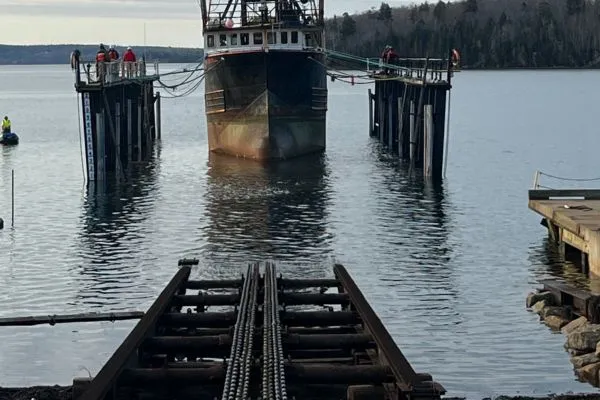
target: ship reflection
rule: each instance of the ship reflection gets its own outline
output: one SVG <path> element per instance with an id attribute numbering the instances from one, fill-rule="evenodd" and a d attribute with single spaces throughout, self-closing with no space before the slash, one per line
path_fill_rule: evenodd
<path id="1" fill-rule="evenodd" d="M 150 229 L 144 223 L 153 206 L 153 193 L 157 190 L 156 167 L 152 164 L 147 164 L 131 172 L 128 181 L 109 180 L 103 183 L 90 183 L 86 191 L 81 220 L 82 230 L 79 238 L 81 263 L 77 268 L 79 287 L 78 302 L 88 305 L 105 306 L 112 306 L 111 309 L 132 307 L 122 301 L 135 293 L 130 289 L 140 285 L 140 260 L 147 259 L 147 252 L 144 248 L 144 237 Z"/>
<path id="2" fill-rule="evenodd" d="M 265 165 L 254 161 L 219 155 L 211 154 L 209 158 L 209 169 L 207 175 L 206 208 L 205 214 L 208 219 L 203 230 L 207 243 L 203 257 L 205 262 L 216 265 L 239 264 L 255 261 L 276 260 L 283 264 L 311 264 L 303 269 L 303 273 L 320 273 L 322 265 L 331 251 L 330 246 L 331 237 L 326 228 L 327 210 L 331 196 L 326 163 L 323 155 L 308 156 Z M 319 271 L 310 271 L 312 267 Z"/>

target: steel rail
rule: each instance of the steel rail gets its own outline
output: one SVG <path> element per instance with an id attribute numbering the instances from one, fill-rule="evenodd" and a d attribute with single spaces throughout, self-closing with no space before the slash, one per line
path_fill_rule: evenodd
<path id="1" fill-rule="evenodd" d="M 114 386 L 120 373 L 122 372 L 131 358 L 136 356 L 136 350 L 142 343 L 147 336 L 152 333 L 159 319 L 169 306 L 174 295 L 184 284 L 188 280 L 191 270 L 190 266 L 185 266 L 180 269 L 171 280 L 145 314 L 107 362 L 91 382 L 88 387 L 78 400 L 102 400 L 106 395 Z"/>
<path id="2" fill-rule="evenodd" d="M 379 318 L 373 310 L 358 287 L 345 268 L 339 264 L 335 264 L 334 269 L 334 273 L 341 283 L 344 289 L 348 294 L 352 303 L 357 310 L 379 348 L 383 353 L 388 362 L 396 380 L 405 384 L 411 387 L 426 379 L 420 375 L 416 373 L 408 361 L 402 353 Z"/>

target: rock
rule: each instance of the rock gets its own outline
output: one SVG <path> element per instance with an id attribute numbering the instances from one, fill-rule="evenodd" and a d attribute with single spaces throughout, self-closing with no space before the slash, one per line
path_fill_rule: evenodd
<path id="1" fill-rule="evenodd" d="M 532 311 L 533 311 L 538 314 L 541 314 L 544 308 L 548 306 L 548 305 L 545 300 L 543 300 L 536 302 L 532 307 Z"/>
<path id="2" fill-rule="evenodd" d="M 574 368 L 579 369 L 584 367 L 590 364 L 599 363 L 600 363 L 600 357 L 598 356 L 594 353 L 587 353 L 579 356 L 573 357 L 570 360 L 574 367 Z"/>
<path id="3" fill-rule="evenodd" d="M 527 308 L 531 308 L 534 304 L 541 301 L 545 301 L 547 306 L 548 305 L 553 305 L 554 303 L 554 298 L 552 294 L 550 292 L 547 291 L 545 292 L 534 293 L 534 292 L 528 294 L 526 301 L 526 306 Z"/>
<path id="4" fill-rule="evenodd" d="M 567 348 L 567 350 L 570 356 L 574 357 L 581 356 L 586 354 L 590 354 L 586 351 L 570 349 Z M 565 346 L 566 348 L 566 343 Z"/>
<path id="5" fill-rule="evenodd" d="M 567 335 L 581 328 L 585 327 L 588 323 L 588 322 L 587 318 L 582 316 L 572 321 L 562 328 L 561 331 L 563 334 Z"/>
<path id="6" fill-rule="evenodd" d="M 544 323 L 549 327 L 552 329 L 557 331 L 561 329 L 561 328 L 569 323 L 569 319 L 558 316 L 552 315 L 550 315 L 544 319 Z"/>
<path id="7" fill-rule="evenodd" d="M 570 349 L 581 350 L 589 352 L 596 350 L 596 345 L 600 339 L 600 325 L 596 324 L 589 324 L 569 334 L 567 337 L 565 346 Z"/>
<path id="8" fill-rule="evenodd" d="M 567 308 L 554 306 L 548 306 L 543 308 L 540 314 L 542 318 L 546 319 L 547 318 L 551 316 L 554 316 L 562 318 L 567 320 L 567 324 L 569 322 L 570 312 Z"/>
<path id="9" fill-rule="evenodd" d="M 576 370 L 577 375 L 582 379 L 596 386 L 598 385 L 599 379 L 600 366 L 600 362 L 596 363 L 590 364 Z"/>

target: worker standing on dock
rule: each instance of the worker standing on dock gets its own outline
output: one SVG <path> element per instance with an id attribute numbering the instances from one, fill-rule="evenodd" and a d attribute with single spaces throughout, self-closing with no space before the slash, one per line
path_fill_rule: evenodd
<path id="1" fill-rule="evenodd" d="M 8 116 L 5 116 L 2 122 L 2 133 L 11 133 L 11 122 L 8 118 Z"/>
<path id="2" fill-rule="evenodd" d="M 103 44 L 100 44 L 100 47 L 97 53 L 96 58 L 96 70 L 97 78 L 102 81 L 104 80 L 105 72 L 105 63 L 110 61 L 110 56 Z"/>
<path id="3" fill-rule="evenodd" d="M 123 56 L 123 61 L 125 64 L 126 69 L 127 77 L 130 78 L 132 74 L 133 65 L 136 61 L 136 57 L 131 47 L 127 47 L 126 51 Z"/>
<path id="4" fill-rule="evenodd" d="M 114 46 L 111 46 L 108 52 L 110 61 L 115 61 L 119 59 L 119 54 L 117 50 L 116 50 Z"/>

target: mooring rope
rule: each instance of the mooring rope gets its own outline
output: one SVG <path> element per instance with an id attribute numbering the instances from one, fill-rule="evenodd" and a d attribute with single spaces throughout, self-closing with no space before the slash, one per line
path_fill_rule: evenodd
<path id="1" fill-rule="evenodd" d="M 596 178 L 573 178 L 561 177 L 539 171 L 539 174 L 542 175 L 559 180 L 568 181 L 586 182 L 593 181 L 600 181 L 600 177 Z"/>

